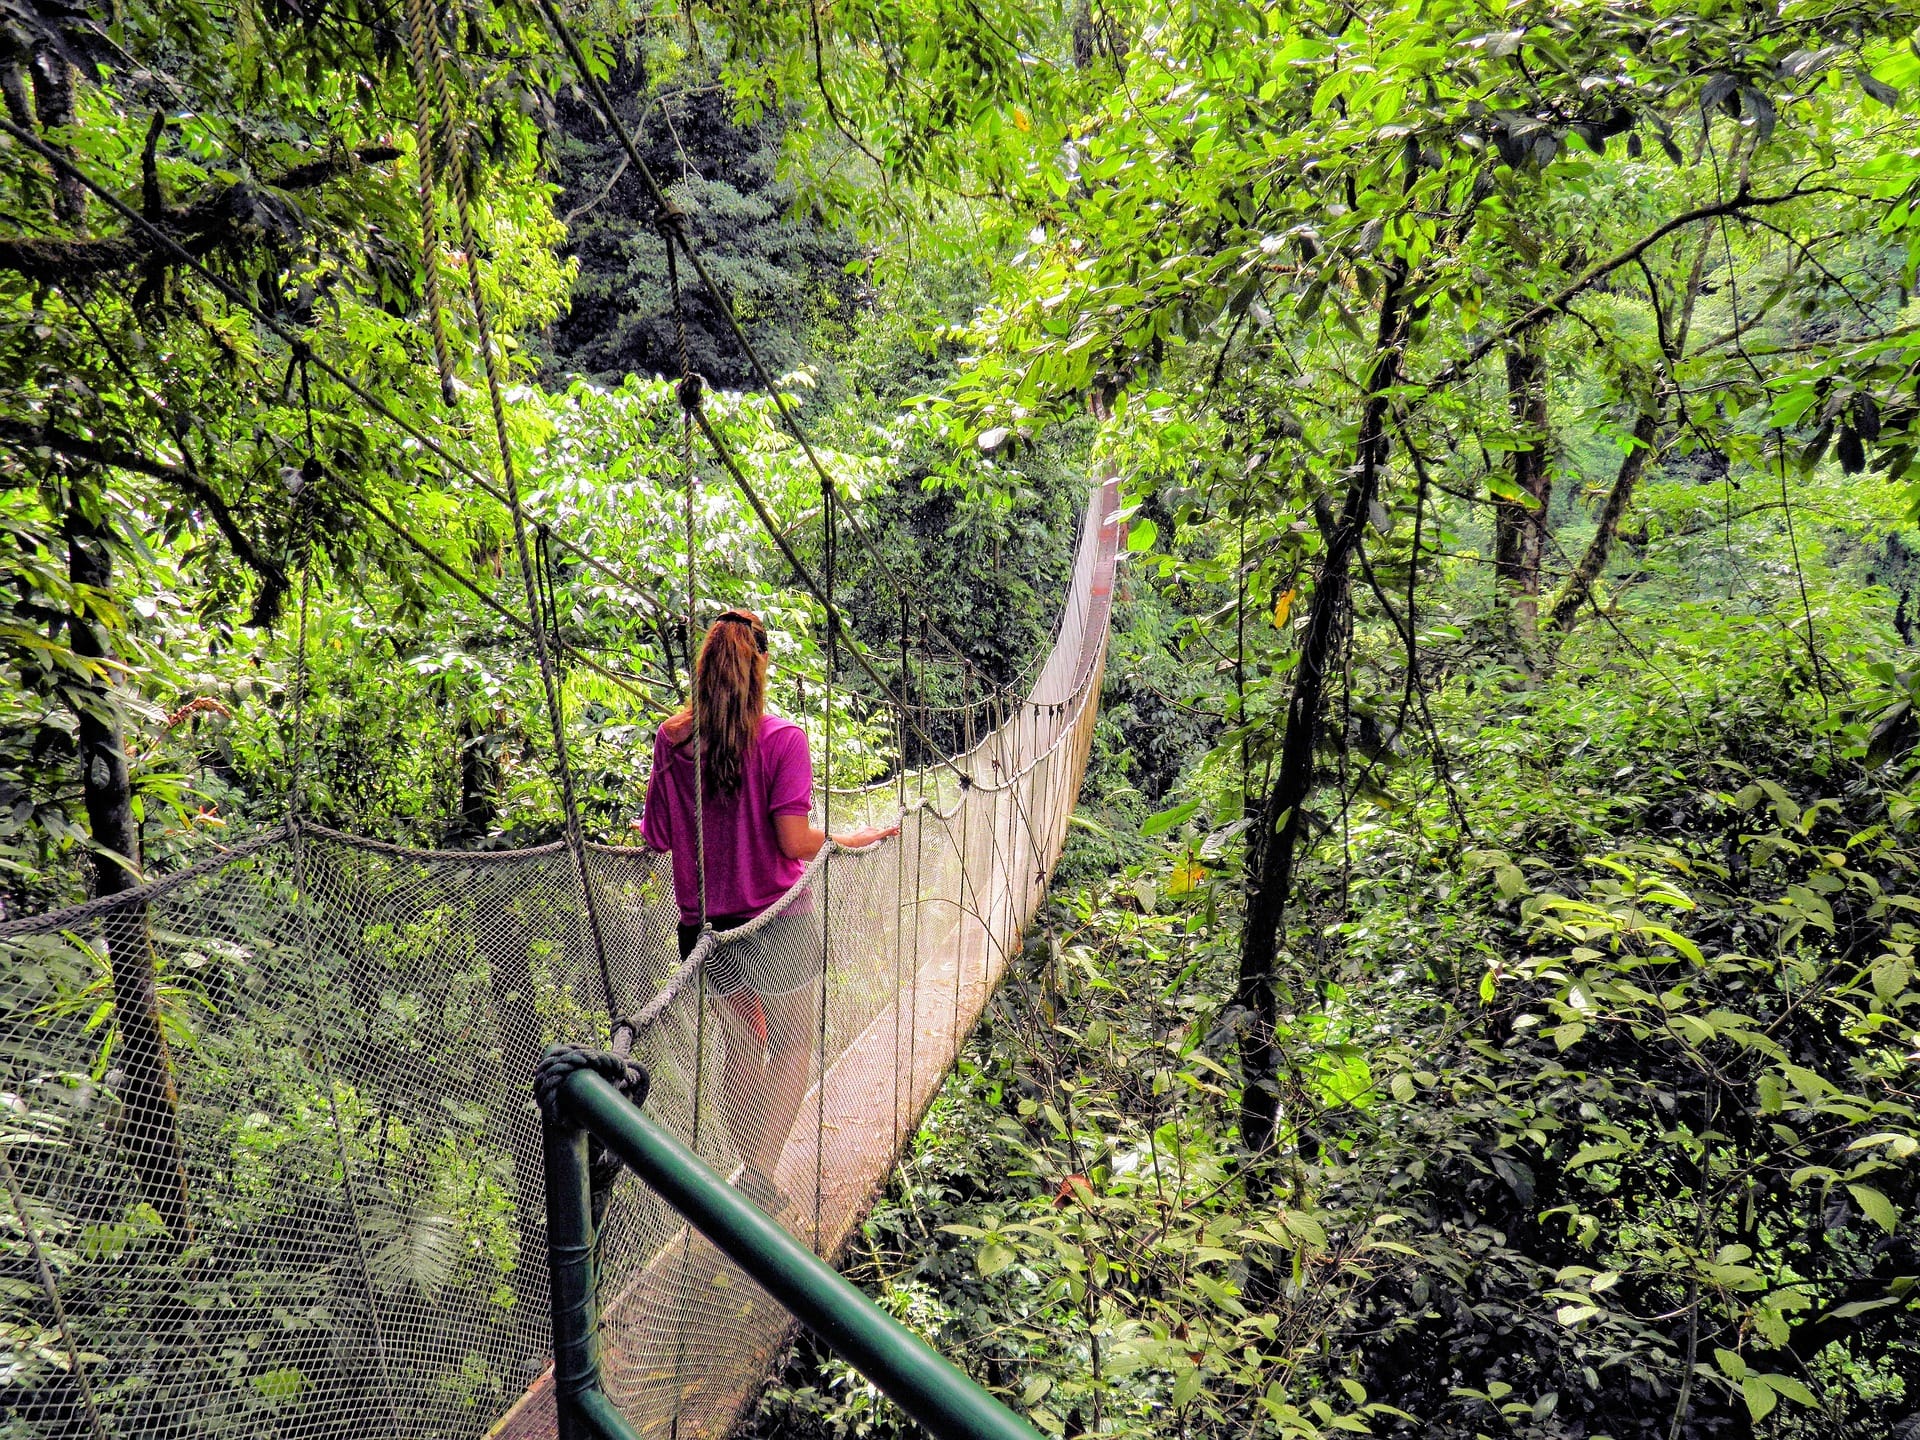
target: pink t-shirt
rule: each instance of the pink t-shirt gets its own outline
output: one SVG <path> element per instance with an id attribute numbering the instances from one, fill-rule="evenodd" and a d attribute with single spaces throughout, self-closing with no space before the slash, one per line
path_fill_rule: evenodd
<path id="1" fill-rule="evenodd" d="M 778 845 L 773 816 L 809 814 L 812 802 L 812 773 L 806 733 L 792 721 L 767 713 L 747 751 L 740 790 L 725 798 L 709 792 L 703 796 L 707 916 L 734 918 L 758 914 L 779 899 L 800 877 L 805 866 L 786 857 Z M 656 737 L 642 823 L 643 840 L 654 850 L 672 852 L 676 899 L 683 922 L 697 923 L 700 916 L 692 747 L 676 747 L 662 730 Z"/>

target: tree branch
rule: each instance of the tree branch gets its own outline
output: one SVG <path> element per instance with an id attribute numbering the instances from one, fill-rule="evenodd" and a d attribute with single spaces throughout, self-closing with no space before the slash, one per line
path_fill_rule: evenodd
<path id="1" fill-rule="evenodd" d="M 1836 186 L 1796 187 L 1776 195 L 1755 195 L 1743 190 L 1727 200 L 1689 210 L 1666 221 L 1633 244 L 1593 266 L 1549 298 L 1542 301 L 1474 345 L 1461 358 L 1443 367 L 1421 388 L 1438 389 L 1454 383 L 1489 354 L 1560 313 L 1574 299 L 1617 270 L 1629 264 L 1671 234 L 1699 222 L 1788 203 L 1815 195 L 1849 193 Z"/>
<path id="2" fill-rule="evenodd" d="M 207 481 L 190 468 L 174 466 L 135 451 L 122 449 L 58 430 L 50 424 L 37 428 L 14 420 L 0 419 L 0 441 L 25 447 L 44 448 L 65 458 L 87 464 L 139 473 L 173 486 L 207 511 L 239 560 L 268 586 L 283 591 L 289 582 L 283 566 L 261 552 L 247 533 L 229 505 Z"/>
<path id="3" fill-rule="evenodd" d="M 316 188 L 350 172 L 356 165 L 381 163 L 398 158 L 402 152 L 391 146 L 367 146 L 351 153 L 298 165 L 271 180 L 256 183 L 241 181 L 210 193 L 184 207 L 168 208 L 150 219 L 154 226 L 196 257 L 246 239 L 249 233 L 275 224 L 284 229 L 294 228 L 291 207 L 275 203 L 263 191 L 296 192 Z M 150 236 L 125 233 L 101 238 L 62 239 L 22 236 L 0 238 L 0 267 L 46 283 L 57 283 L 128 268 L 166 254 L 168 249 Z"/>

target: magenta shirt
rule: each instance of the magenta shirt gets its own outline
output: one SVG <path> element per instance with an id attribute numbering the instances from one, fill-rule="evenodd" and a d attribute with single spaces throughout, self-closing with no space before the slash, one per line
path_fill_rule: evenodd
<path id="1" fill-rule="evenodd" d="M 757 915 L 779 899 L 803 874 L 804 864 L 787 858 L 779 848 L 773 818 L 777 815 L 807 815 L 811 810 L 813 781 L 806 733 L 792 721 L 767 713 L 748 749 L 741 788 L 731 796 L 704 795 L 707 917 L 734 917 Z M 698 923 L 700 916 L 695 823 L 694 768 L 691 749 L 679 750 L 663 732 L 657 733 L 642 823 L 642 837 L 652 850 L 671 851 L 676 899 L 683 922 Z"/>

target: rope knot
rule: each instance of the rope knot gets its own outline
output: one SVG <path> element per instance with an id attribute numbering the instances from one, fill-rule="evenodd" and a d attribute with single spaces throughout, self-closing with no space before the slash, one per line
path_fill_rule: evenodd
<path id="1" fill-rule="evenodd" d="M 548 1050 L 536 1067 L 534 1085 L 536 1101 L 549 1123 L 559 1123 L 558 1105 L 560 1087 L 575 1073 L 587 1069 L 602 1076 L 635 1105 L 643 1104 L 650 1085 L 649 1073 L 636 1062 L 623 1056 L 575 1044 L 558 1044 Z"/>
<path id="2" fill-rule="evenodd" d="M 654 218 L 654 226 L 664 237 L 686 239 L 686 215 L 671 196 L 664 196 Z"/>
<path id="3" fill-rule="evenodd" d="M 703 377 L 697 372 L 689 371 L 677 382 L 676 391 L 681 408 L 690 414 L 696 412 L 701 408 L 705 384 Z"/>

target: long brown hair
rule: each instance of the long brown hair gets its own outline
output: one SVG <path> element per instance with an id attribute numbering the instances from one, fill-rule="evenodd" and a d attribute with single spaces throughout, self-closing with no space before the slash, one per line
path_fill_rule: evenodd
<path id="1" fill-rule="evenodd" d="M 747 752 L 757 733 L 764 711 L 768 662 L 765 626 L 754 612 L 739 609 L 726 611 L 707 631 L 695 667 L 694 699 L 663 726 L 669 739 L 678 748 L 693 742 L 696 712 L 702 728 L 703 788 L 708 795 L 725 796 L 738 792 L 743 779 Z"/>

